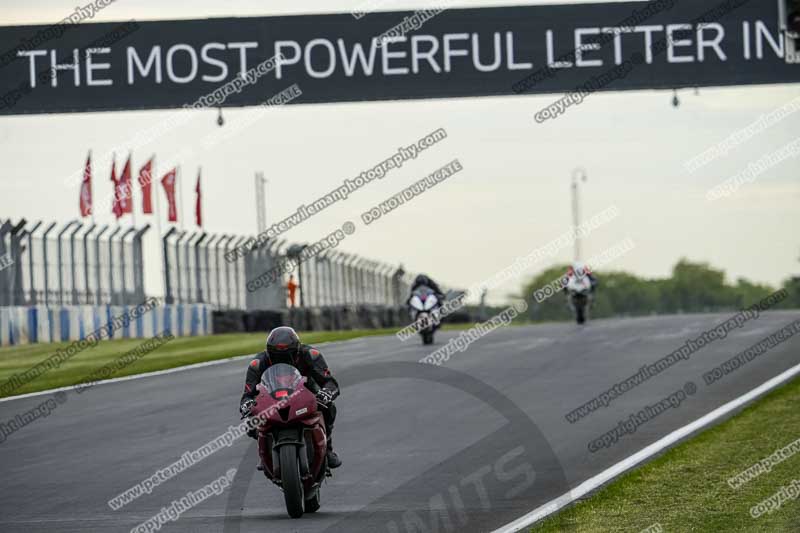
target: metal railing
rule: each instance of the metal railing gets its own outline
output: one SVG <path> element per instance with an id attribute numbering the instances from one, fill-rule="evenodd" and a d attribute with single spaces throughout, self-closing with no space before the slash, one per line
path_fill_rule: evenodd
<path id="1" fill-rule="evenodd" d="M 0 267 L 0 306 L 104 304 L 121 305 L 135 305 L 145 299 L 143 269 L 142 238 L 149 228 L 149 224 L 139 228 L 116 227 L 109 233 L 109 225 L 100 227 L 90 223 L 86 224 L 73 220 L 59 227 L 55 221 L 45 226 L 41 220 L 31 225 L 24 219 L 15 224 L 8 220 L 0 222 L 0 258 L 5 257 Z"/>
<path id="2" fill-rule="evenodd" d="M 136 305 L 145 299 L 145 267 L 143 248 L 143 237 L 150 227 L 99 226 L 74 220 L 65 224 L 37 222 L 32 224 L 24 219 L 16 223 L 0 219 L 0 306 L 57 305 Z M 275 282 L 251 292 L 247 290 L 247 282 L 276 267 L 288 259 L 299 257 L 306 245 L 289 243 L 284 240 L 271 240 L 233 262 L 226 261 L 225 255 L 250 240 L 251 236 L 184 231 L 172 226 L 161 238 L 160 247 L 166 303 L 208 303 L 219 309 L 259 310 L 282 309 L 288 307 L 287 288 L 288 274 L 279 277 Z M 350 305 L 400 306 L 404 304 L 413 277 L 400 267 L 334 249 L 328 249 L 303 261 L 292 272 L 299 287 L 295 304 L 299 308 Z"/>
<path id="3" fill-rule="evenodd" d="M 200 231 L 188 233 L 172 228 L 164 235 L 162 244 L 164 261 L 166 303 L 210 303 L 221 309 L 281 309 L 287 307 L 287 274 L 276 282 L 249 293 L 246 288 L 246 283 L 290 258 L 297 257 L 306 245 L 290 244 L 283 240 L 271 240 L 231 263 L 225 260 L 225 254 L 248 241 L 252 237 L 221 234 L 210 234 Z M 299 286 L 296 303 L 297 307 L 317 307 L 352 304 L 403 305 L 409 288 L 411 277 L 396 266 L 329 249 L 300 263 L 292 273 Z"/>

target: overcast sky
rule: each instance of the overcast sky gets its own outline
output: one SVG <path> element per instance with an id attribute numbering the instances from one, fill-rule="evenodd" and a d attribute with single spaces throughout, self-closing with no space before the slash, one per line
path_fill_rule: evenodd
<path id="1" fill-rule="evenodd" d="M 570 173 L 578 165 L 586 168 L 590 179 L 581 187 L 584 219 L 615 204 L 621 215 L 591 234 L 584 245 L 587 258 L 630 236 L 637 246 L 609 266 L 645 276 L 665 276 L 681 256 L 724 268 L 732 281 L 738 277 L 775 285 L 788 276 L 800 273 L 800 178 L 796 156 L 768 170 L 730 197 L 711 202 L 706 199 L 707 190 L 743 170 L 748 164 L 800 137 L 800 112 L 795 113 L 692 175 L 685 170 L 686 161 L 767 113 L 800 96 L 798 85 L 680 91 L 680 108 L 671 106 L 672 92 L 652 91 L 595 94 L 557 120 L 537 125 L 532 116 L 559 96 L 535 96 L 297 106 L 276 109 L 211 150 L 197 149 L 201 138 L 218 130 L 215 111 L 202 111 L 176 132 L 133 154 L 136 169 L 154 152 L 162 159 L 189 146 L 196 150 L 182 162 L 184 206 L 191 218 L 194 180 L 199 165 L 203 170 L 207 232 L 256 233 L 253 173 L 262 170 L 268 179 L 268 219 L 275 221 L 391 155 L 397 149 L 440 127 L 449 137 L 380 182 L 376 182 L 287 233 L 292 241 L 317 241 L 347 220 L 358 222 L 360 213 L 456 157 L 465 169 L 407 205 L 345 239 L 341 249 L 388 262 L 403 262 L 408 270 L 423 271 L 450 285 L 466 287 L 489 277 L 570 228 Z M 64 186 L 62 177 L 82 168 L 88 149 L 99 154 L 168 115 L 166 111 L 0 117 L 0 156 L 5 168 L 0 175 L 0 217 L 66 221 L 78 216 L 78 188 Z M 96 16 L 97 21 L 168 18 L 187 18 L 351 11 L 360 1 L 305 0 L 300 7 L 296 2 L 119 0 Z M 5 24 L 54 23 L 74 10 L 76 1 L 48 0 L 21 2 L 0 0 L 0 19 Z M 95 199 L 110 195 L 109 169 L 94 167 Z M 515 278 L 491 293 L 494 302 L 519 290 L 522 280 Z M 537 3 L 530 2 L 462 0 L 459 4 L 470 7 Z M 249 110 L 225 110 L 226 128 L 234 129 Z M 426 2 L 378 1 L 388 10 L 425 6 Z M 148 293 L 161 292 L 158 270 L 147 271 Z M 111 223 L 110 203 L 96 206 L 97 222 Z M 147 250 L 150 265 L 158 264 L 153 234 Z M 565 247 L 551 262 L 569 262 L 573 250 Z M 532 266 L 530 275 L 550 265 L 550 261 Z"/>

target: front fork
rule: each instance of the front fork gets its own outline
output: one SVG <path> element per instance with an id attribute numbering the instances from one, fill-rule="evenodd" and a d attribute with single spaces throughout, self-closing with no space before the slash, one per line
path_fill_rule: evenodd
<path id="1" fill-rule="evenodd" d="M 271 461 L 264 473 L 277 485 L 281 485 L 280 462 L 280 447 L 285 446 L 293 446 L 297 448 L 301 478 L 307 482 L 316 470 L 320 471 L 320 478 L 324 477 L 324 464 L 327 448 L 327 442 L 324 431 L 320 427 L 313 428 L 298 428 L 284 429 L 270 435 L 259 435 L 259 452 L 262 457 L 270 457 Z M 309 450 L 313 450 L 313 455 L 309 459 Z"/>
<path id="2" fill-rule="evenodd" d="M 575 293 L 567 292 L 567 303 L 570 310 L 574 313 L 576 310 L 576 299 L 580 298 L 584 299 L 584 309 L 590 309 L 593 299 L 591 293 L 580 295 Z"/>

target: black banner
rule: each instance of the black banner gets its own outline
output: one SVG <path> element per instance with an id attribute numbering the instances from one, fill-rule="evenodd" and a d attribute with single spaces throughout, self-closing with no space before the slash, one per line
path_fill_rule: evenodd
<path id="1" fill-rule="evenodd" d="M 776 0 L 659 0 L 644 2 L 465 9 L 435 8 L 417 11 L 369 13 L 360 18 L 347 14 L 38 26 L 0 27 L 0 114 L 101 111 L 135 109 L 233 106 L 336 102 L 458 97 L 606 90 L 624 90 L 800 82 L 800 65 L 785 64 L 783 36 L 779 32 Z"/>

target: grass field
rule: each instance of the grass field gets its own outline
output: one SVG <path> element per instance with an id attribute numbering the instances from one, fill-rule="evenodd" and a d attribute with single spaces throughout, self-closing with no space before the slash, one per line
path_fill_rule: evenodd
<path id="1" fill-rule="evenodd" d="M 800 488 L 800 453 L 791 456 L 734 490 L 726 480 L 800 438 L 800 379 L 795 379 L 757 402 L 733 418 L 676 447 L 650 463 L 621 477 L 587 499 L 547 519 L 530 530 L 535 533 L 575 532 L 584 533 L 627 532 L 638 533 L 658 523 L 664 532 L 770 532 L 800 532 L 800 499 L 788 499 L 770 513 L 754 518 L 750 514 L 750 509 L 798 479 L 796 487 Z M 800 452 L 800 440 L 791 449 Z"/>

